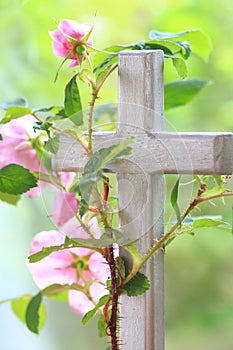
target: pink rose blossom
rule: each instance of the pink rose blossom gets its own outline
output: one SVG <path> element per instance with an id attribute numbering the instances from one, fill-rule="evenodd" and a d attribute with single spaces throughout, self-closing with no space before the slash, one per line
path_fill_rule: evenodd
<path id="1" fill-rule="evenodd" d="M 91 285 L 90 290 L 91 296 L 96 303 L 100 298 L 107 293 L 105 284 L 109 274 L 106 263 L 101 254 L 90 249 L 84 248 L 70 248 L 52 253 L 47 257 L 35 263 L 28 264 L 34 280 L 38 287 L 41 289 L 53 284 L 74 284 L 84 285 L 83 281 L 79 275 L 79 271 L 77 266 L 82 266 L 81 271 L 83 277 L 86 281 L 95 280 Z M 61 228 L 61 231 L 43 231 L 37 234 L 33 240 L 30 255 L 39 251 L 44 247 L 64 244 L 65 234 L 71 237 L 88 238 L 89 236 L 75 219 L 71 219 L 68 223 Z M 83 315 L 88 311 L 94 307 L 92 301 L 83 293 L 79 291 L 70 290 L 68 294 L 68 301 L 71 308 L 79 314 Z M 89 220 L 88 226 L 93 234 L 99 236 L 100 230 L 96 218 Z"/>
<path id="2" fill-rule="evenodd" d="M 39 158 L 38 158 L 36 150 L 32 146 L 32 144 L 29 139 L 37 136 L 33 129 L 33 124 L 35 120 L 31 115 L 26 115 L 20 118 L 15 119 L 6 124 L 5 123 L 1 129 L 2 138 L 3 139 L 0 144 L 1 149 L 0 156 L 0 168 L 12 163 L 18 164 L 28 169 L 32 172 L 36 171 L 39 172 L 46 172 Z M 30 189 L 27 193 L 28 197 L 40 196 L 43 185 L 39 182 L 38 187 Z"/>
<path id="3" fill-rule="evenodd" d="M 57 56 L 67 58 L 71 60 L 69 67 L 76 66 L 80 64 L 83 58 L 83 55 L 77 51 L 78 47 L 82 45 L 86 47 L 92 46 L 92 42 L 89 38 L 85 42 L 85 37 L 90 31 L 93 25 L 89 24 L 81 24 L 73 20 L 64 19 L 60 23 L 57 30 L 48 32 L 53 40 L 52 47 L 53 45 L 54 54 Z"/>
<path id="4" fill-rule="evenodd" d="M 78 203 L 76 198 L 75 193 L 69 192 L 62 192 L 58 194 L 57 194 L 55 198 L 53 210 L 53 215 L 52 217 L 55 222 L 58 226 L 62 226 L 64 224 L 70 219 L 77 214 L 78 207 Z"/>

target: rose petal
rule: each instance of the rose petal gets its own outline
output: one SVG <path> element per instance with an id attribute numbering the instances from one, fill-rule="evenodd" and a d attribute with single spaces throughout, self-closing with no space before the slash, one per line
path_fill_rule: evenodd
<path id="1" fill-rule="evenodd" d="M 79 291 L 71 290 L 70 289 L 68 296 L 68 302 L 71 309 L 75 312 L 81 315 L 85 315 L 89 310 L 93 309 L 94 305 L 88 298 L 85 294 Z M 98 283 L 94 282 L 91 286 L 90 288 L 90 292 L 92 297 L 96 303 L 98 302 L 101 297 L 107 293 L 106 287 Z"/>
<path id="2" fill-rule="evenodd" d="M 72 192 L 63 192 L 56 195 L 54 205 L 53 211 L 53 215 L 52 217 L 55 222 L 58 226 L 62 226 L 63 225 L 70 219 L 76 215 L 78 208 L 78 203 L 74 193 Z"/>

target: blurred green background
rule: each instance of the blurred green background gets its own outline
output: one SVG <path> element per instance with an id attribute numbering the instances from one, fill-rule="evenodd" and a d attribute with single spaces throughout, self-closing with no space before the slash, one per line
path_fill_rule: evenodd
<path id="1" fill-rule="evenodd" d="M 52 82 L 60 60 L 53 55 L 48 30 L 56 29 L 56 23 L 64 18 L 76 20 L 80 22 L 94 22 L 93 40 L 96 47 L 104 48 L 112 44 L 133 42 L 146 38 L 151 28 L 163 31 L 181 31 L 191 28 L 200 28 L 211 37 L 214 48 L 208 65 L 196 57 L 191 58 L 189 65 L 189 77 L 203 77 L 214 81 L 190 105 L 170 111 L 166 115 L 168 127 L 179 131 L 232 131 L 233 95 L 233 52 L 231 43 L 233 36 L 233 8 L 231 0 L 213 1 L 187 0 L 166 0 L 160 1 L 144 0 L 113 1 L 75 0 L 0 0 L 0 46 L 1 50 L 0 61 L 0 102 L 22 96 L 27 98 L 31 107 L 48 106 L 61 103 L 63 99 L 63 86 L 73 72 L 63 68 L 57 83 Z M 200 231 L 195 237 L 182 237 L 169 247 L 166 254 L 166 340 L 167 350 L 205 350 L 233 350 L 232 326 L 233 322 L 233 276 L 232 272 L 233 254 L 233 244 L 231 236 L 213 229 Z M 42 229 L 54 228 L 48 217 L 49 200 L 45 195 L 32 201 L 26 198 L 19 203 L 17 208 L 0 203 L 1 216 L 0 225 L 0 273 L 1 279 L 0 300 L 22 295 L 26 292 L 33 293 L 37 291 L 25 264 L 32 236 Z M 1 349 L 5 350 L 18 349 L 51 350 L 104 349 L 103 342 L 98 339 L 94 321 L 84 328 L 80 323 L 80 317 L 72 313 L 66 305 L 49 300 L 46 304 L 48 321 L 40 336 L 32 335 L 15 317 L 10 311 L 10 306 L 5 304 L 0 307 L 0 337 Z M 232 200 L 228 199 L 224 207 L 219 200 L 217 208 L 209 204 L 202 205 L 203 213 L 196 211 L 195 215 L 207 214 L 212 215 L 222 213 L 223 217 L 231 223 L 232 217 Z M 117 101 L 117 80 L 115 75 L 108 83 L 102 94 L 102 101 Z M 166 81 L 178 79 L 172 67 L 166 61 L 165 72 Z M 181 201 L 183 206 L 191 199 L 184 193 Z M 167 180 L 168 193 L 174 177 L 170 176 Z M 167 204 L 166 220 L 170 219 L 170 208 Z"/>

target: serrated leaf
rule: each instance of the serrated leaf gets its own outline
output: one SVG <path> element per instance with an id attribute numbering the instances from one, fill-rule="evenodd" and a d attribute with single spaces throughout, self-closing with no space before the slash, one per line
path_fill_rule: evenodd
<path id="1" fill-rule="evenodd" d="M 13 205 L 17 205 L 17 204 L 21 197 L 20 195 L 11 195 L 7 193 L 4 193 L 0 192 L 0 200 L 9 204 Z"/>
<path id="2" fill-rule="evenodd" d="M 8 101 L 2 104 L 0 104 L 0 108 L 7 110 L 9 107 L 14 106 L 18 106 L 27 107 L 28 103 L 27 105 L 27 100 L 23 98 L 16 98 L 16 99 Z"/>
<path id="3" fill-rule="evenodd" d="M 18 106 L 10 106 L 7 110 L 5 114 L 0 122 L 2 124 L 8 123 L 9 122 L 14 119 L 16 119 L 18 118 L 32 113 L 31 109 L 27 108 L 28 107 Z"/>
<path id="4" fill-rule="evenodd" d="M 27 169 L 19 165 L 15 164 L 10 164 L 0 169 L 0 190 L 2 193 L 6 193 L 14 195 L 18 195 L 27 192 L 28 190 L 37 186 L 37 181 L 33 174 Z"/>
<path id="5" fill-rule="evenodd" d="M 109 294 L 107 295 L 105 295 L 101 297 L 99 301 L 94 308 L 90 310 L 84 315 L 82 319 L 82 323 L 85 325 L 96 313 L 100 307 L 102 307 L 106 303 L 109 298 Z"/>
<path id="6" fill-rule="evenodd" d="M 52 138 L 51 138 L 46 142 L 45 146 L 45 150 L 54 154 L 56 154 L 58 152 L 60 144 L 60 136 L 58 133 L 57 135 Z"/>
<path id="7" fill-rule="evenodd" d="M 182 106 L 188 103 L 205 87 L 210 84 L 210 81 L 198 79 L 190 79 L 188 80 L 176 81 L 169 83 L 164 86 L 164 109 L 167 110 L 177 107 Z"/>
<path id="8" fill-rule="evenodd" d="M 179 207 L 177 201 L 178 201 L 179 185 L 180 180 L 181 176 L 179 176 L 172 190 L 170 200 L 172 206 L 176 214 L 177 220 L 180 224 L 181 220 L 181 216 Z"/>
<path id="9" fill-rule="evenodd" d="M 23 324 L 26 324 L 26 311 L 29 303 L 32 298 L 32 296 L 30 295 L 24 295 L 18 299 L 14 300 L 11 301 L 11 306 L 12 310 L 14 313 L 19 319 Z M 38 331 L 40 331 L 43 327 L 45 323 L 46 319 L 46 315 L 44 306 L 41 302 L 39 309 L 39 318 Z"/>
<path id="10" fill-rule="evenodd" d="M 150 282 L 148 278 L 143 274 L 139 272 L 137 272 L 137 273 L 130 281 L 125 284 L 123 289 L 126 291 L 128 296 L 137 296 L 142 294 L 146 292 L 150 287 Z"/>
<path id="11" fill-rule="evenodd" d="M 40 291 L 39 293 L 32 298 L 29 303 L 26 310 L 26 315 L 25 317 L 27 326 L 30 331 L 36 334 L 39 334 L 39 328 L 40 316 L 39 311 L 42 301 L 42 295 Z"/>
<path id="12" fill-rule="evenodd" d="M 69 82 L 66 86 L 65 91 L 65 97 L 64 106 L 67 117 L 76 125 L 78 126 L 83 124 L 82 106 L 81 101 L 78 85 L 76 79 L 76 74 Z"/>

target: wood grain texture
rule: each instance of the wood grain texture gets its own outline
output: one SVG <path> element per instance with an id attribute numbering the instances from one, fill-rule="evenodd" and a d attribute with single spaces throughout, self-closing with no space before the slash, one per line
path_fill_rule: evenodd
<path id="1" fill-rule="evenodd" d="M 125 159 L 110 165 L 106 170 L 113 172 L 129 173 L 133 174 L 144 172 L 151 174 L 215 174 L 232 174 L 233 170 L 233 133 L 179 133 L 157 132 L 145 132 L 133 133 L 137 140 L 131 144 L 132 150 L 132 154 Z M 57 155 L 53 159 L 53 168 L 59 171 L 81 171 L 88 159 L 80 144 L 68 136 L 61 135 L 61 146 Z M 118 133 L 96 133 L 94 136 L 93 146 L 94 150 L 120 143 L 132 134 L 125 133 L 125 125 L 121 123 L 122 129 L 118 129 Z"/>
<path id="2" fill-rule="evenodd" d="M 119 58 L 119 102 L 120 100 L 118 134 L 126 133 L 139 135 L 161 130 L 163 126 L 163 55 L 162 51 L 152 52 L 142 52 L 124 52 Z M 139 238 L 138 249 L 142 255 L 153 245 L 156 238 L 160 237 L 163 233 L 164 184 L 162 175 L 149 175 L 145 169 L 138 167 L 136 158 L 137 173 L 118 173 L 119 207 L 119 217 L 120 227 L 126 238 Z M 123 345 L 120 349 L 135 350 L 164 350 L 164 264 L 162 251 L 157 253 L 147 264 L 143 271 L 151 281 L 151 287 L 145 294 L 135 297 L 122 296 L 120 302 L 120 339 Z M 124 251 L 120 249 L 120 255 L 130 264 L 130 259 Z M 137 113 L 138 105 L 140 113 Z M 128 170 L 130 165 L 128 162 Z"/>

